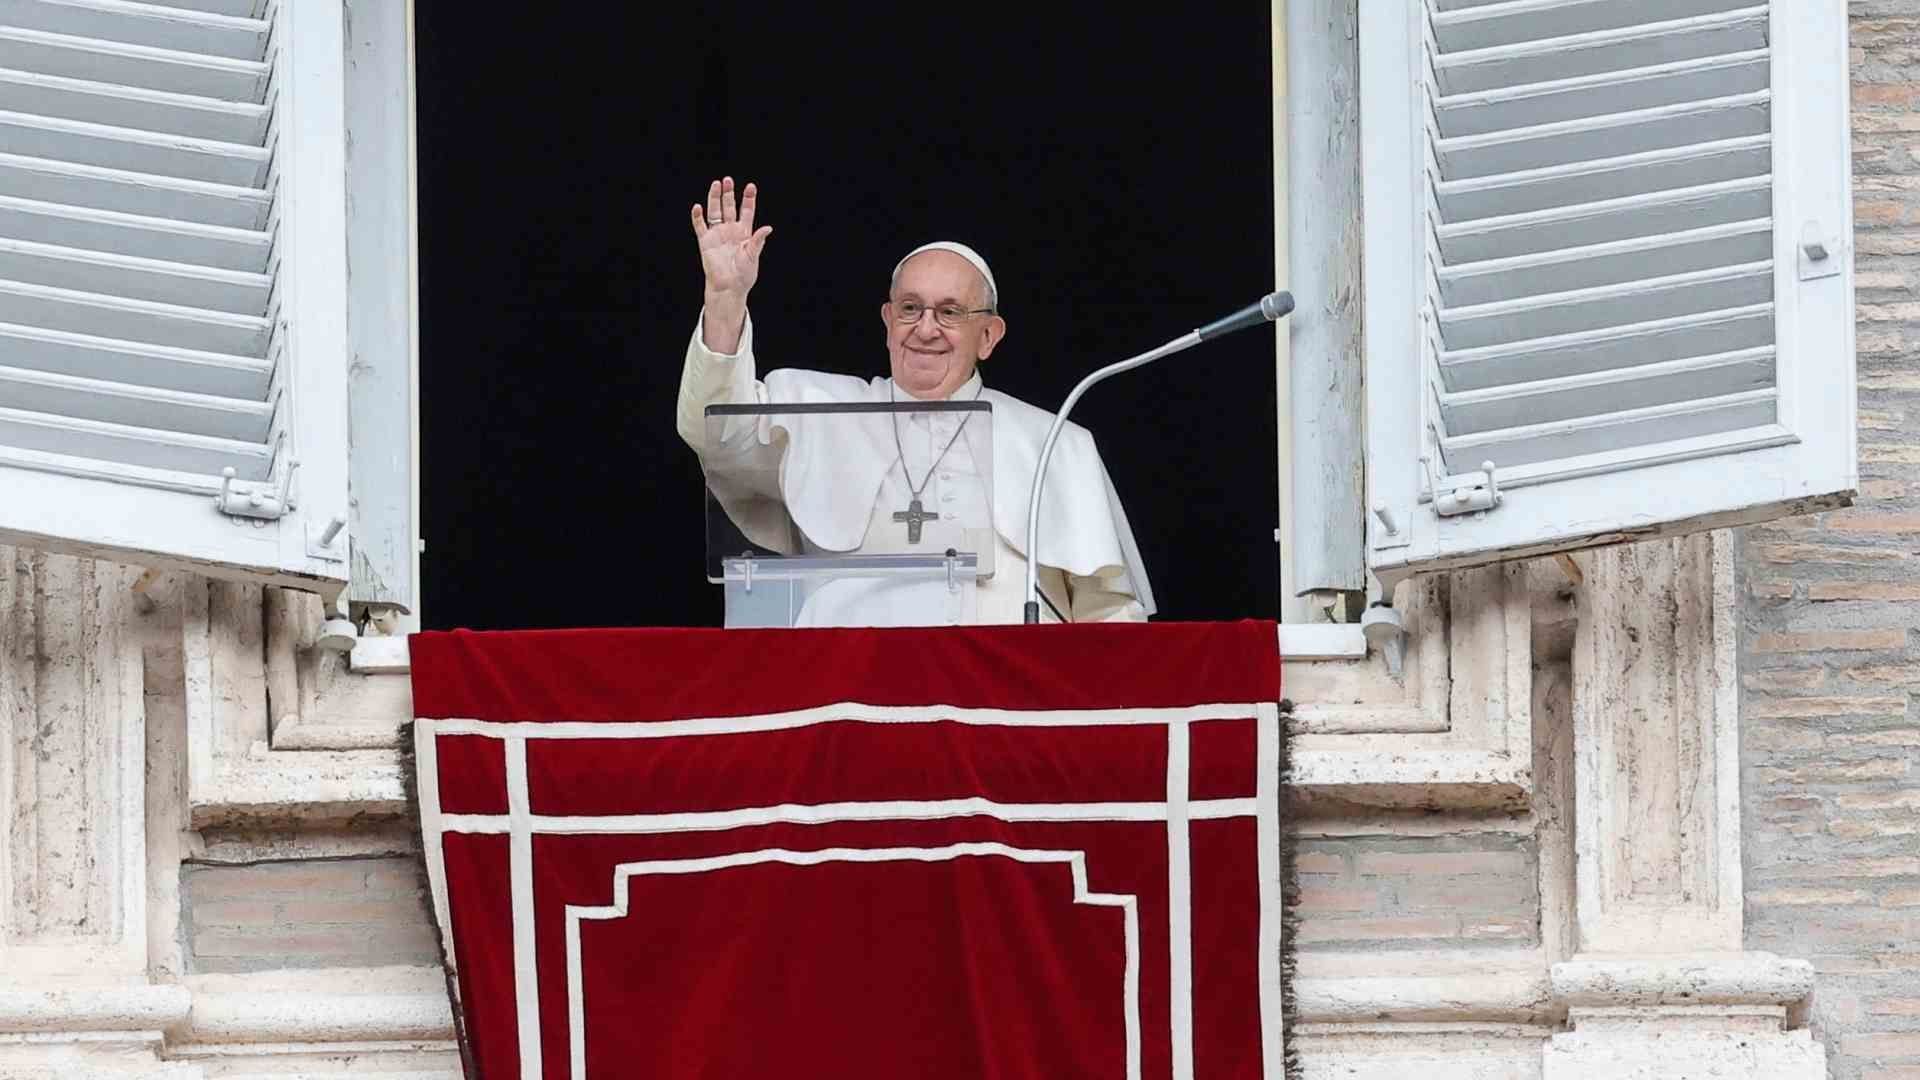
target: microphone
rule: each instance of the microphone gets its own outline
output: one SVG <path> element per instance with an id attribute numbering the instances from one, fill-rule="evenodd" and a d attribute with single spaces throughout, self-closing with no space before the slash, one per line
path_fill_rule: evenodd
<path id="1" fill-rule="evenodd" d="M 1279 291 L 1270 294 L 1234 314 L 1221 318 L 1194 331 L 1203 342 L 1243 329 L 1274 321 L 1287 315 L 1294 309 L 1295 304 L 1291 292 Z"/>
<path id="2" fill-rule="evenodd" d="M 1295 303 L 1290 292 L 1282 290 L 1271 293 L 1240 311 L 1207 324 L 1152 350 L 1097 370 L 1082 379 L 1067 396 L 1050 427 L 1041 451 L 1031 492 L 1026 537 L 1026 599 L 1023 611 L 1024 624 L 1039 623 L 1039 597 L 1037 581 L 1039 562 L 1038 542 L 1040 503 L 1048 463 L 1056 442 L 1072 408 L 1087 389 L 1105 379 L 1230 333 L 1277 320 L 1294 311 Z"/>

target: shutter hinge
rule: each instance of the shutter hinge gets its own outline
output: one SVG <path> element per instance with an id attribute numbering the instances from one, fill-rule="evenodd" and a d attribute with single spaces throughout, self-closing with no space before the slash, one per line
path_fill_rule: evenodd
<path id="1" fill-rule="evenodd" d="M 288 461 L 277 482 L 270 480 L 256 483 L 236 481 L 236 470 L 230 466 L 222 469 L 222 491 L 214 499 L 215 506 L 220 512 L 233 517 L 261 520 L 277 520 L 288 514 L 295 506 L 291 496 L 293 473 L 298 467 L 298 461 Z"/>
<path id="2" fill-rule="evenodd" d="M 1460 485 L 1450 491 L 1437 494 L 1434 500 L 1435 513 L 1440 516 L 1455 516 L 1473 512 L 1491 510 L 1502 503 L 1502 496 L 1497 486 L 1494 462 L 1488 461 L 1481 464 L 1479 482 Z"/>

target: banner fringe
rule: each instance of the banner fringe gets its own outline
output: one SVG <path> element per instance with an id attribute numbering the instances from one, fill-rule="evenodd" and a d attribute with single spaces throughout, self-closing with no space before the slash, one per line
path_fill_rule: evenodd
<path id="1" fill-rule="evenodd" d="M 483 1080 L 471 1053 L 465 1021 L 459 1000 L 453 948 L 445 927 L 440 925 L 432 898 L 430 878 L 426 862 L 426 844 L 419 807 L 415 729 L 415 720 L 409 719 L 400 726 L 400 772 L 405 803 L 410 808 L 409 817 L 415 831 L 416 847 L 414 858 L 420 879 L 427 886 L 420 891 L 427 921 L 432 926 L 436 944 L 439 949 L 463 1080 Z"/>

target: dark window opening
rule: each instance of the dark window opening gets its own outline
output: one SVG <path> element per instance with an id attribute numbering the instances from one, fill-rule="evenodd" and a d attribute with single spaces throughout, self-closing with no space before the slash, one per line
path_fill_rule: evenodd
<path id="1" fill-rule="evenodd" d="M 1252 300 L 1274 286 L 1270 28 L 1265 4 L 1203 18 L 1104 4 L 968 5 L 923 17 L 828 14 L 815 5 L 662 9 L 641 5 L 488 7 L 418 0 L 423 617 L 428 628 L 719 624 L 720 592 L 702 578 L 701 480 L 694 456 L 676 437 L 672 419 L 683 353 L 700 308 L 701 272 L 686 210 L 723 173 L 761 185 L 761 222 L 775 226 L 752 303 L 759 368 L 806 367 L 871 376 L 885 371 L 880 305 L 892 263 L 922 241 L 953 238 L 975 246 L 994 264 L 1010 334 L 981 370 L 988 384 L 1051 410 L 1086 371 L 1151 347 Z M 1164 619 L 1274 617 L 1279 611 L 1273 330 L 1213 342 L 1096 387 L 1073 414 L 1094 433 L 1138 536 Z"/>

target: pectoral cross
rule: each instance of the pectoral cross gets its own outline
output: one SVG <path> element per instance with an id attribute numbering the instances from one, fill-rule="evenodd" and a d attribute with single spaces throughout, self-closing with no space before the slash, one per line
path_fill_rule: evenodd
<path id="1" fill-rule="evenodd" d="M 916 497 L 910 500 L 908 510 L 893 512 L 892 519 L 896 522 L 907 524 L 908 544 L 918 544 L 921 540 L 923 523 L 938 519 L 939 513 L 925 511 L 921 500 Z"/>

